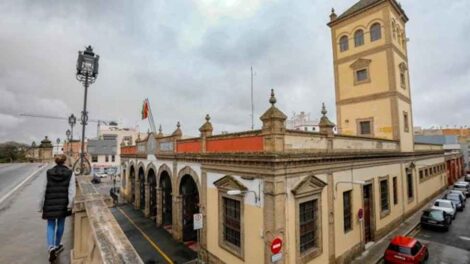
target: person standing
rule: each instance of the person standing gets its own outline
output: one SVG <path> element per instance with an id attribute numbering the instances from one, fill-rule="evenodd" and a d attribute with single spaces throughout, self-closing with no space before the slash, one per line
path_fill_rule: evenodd
<path id="1" fill-rule="evenodd" d="M 63 245 L 60 243 L 63 235 L 66 215 L 67 216 L 71 215 L 71 212 L 75 195 L 75 174 L 67 167 L 64 164 L 67 158 L 65 155 L 61 154 L 55 157 L 56 166 L 55 166 L 47 171 L 47 178 L 44 184 L 39 203 L 39 211 L 42 212 L 42 219 L 47 220 L 47 239 L 49 255 L 49 261 L 54 261 L 59 253 L 63 250 Z"/>

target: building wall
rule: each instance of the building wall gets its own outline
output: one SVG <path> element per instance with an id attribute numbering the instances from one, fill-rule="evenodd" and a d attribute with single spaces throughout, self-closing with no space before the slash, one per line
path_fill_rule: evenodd
<path id="1" fill-rule="evenodd" d="M 212 254 L 226 263 L 264 263 L 264 249 L 263 230 L 264 226 L 263 209 L 263 199 L 258 205 L 254 201 L 254 196 L 251 192 L 245 195 L 243 201 L 244 202 L 242 215 L 245 216 L 241 219 L 244 232 L 243 231 L 244 259 L 236 256 L 219 245 L 219 235 L 223 235 L 223 230 L 219 230 L 219 224 L 222 220 L 221 218 L 222 214 L 219 210 L 219 191 L 213 183 L 225 176 L 225 174 L 213 173 L 207 173 L 207 192 L 206 196 L 207 202 L 207 250 Z M 258 192 L 257 184 L 261 184 L 260 180 L 243 180 L 242 177 L 231 175 L 238 181 L 252 191 Z"/>

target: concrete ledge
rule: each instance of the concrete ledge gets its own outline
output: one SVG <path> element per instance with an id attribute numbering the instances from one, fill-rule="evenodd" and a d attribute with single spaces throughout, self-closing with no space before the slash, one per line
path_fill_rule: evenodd
<path id="1" fill-rule="evenodd" d="M 112 201 L 110 197 L 104 196 L 97 192 L 93 185 L 90 181 L 91 177 L 85 176 L 77 177 L 79 194 L 76 199 L 74 206 L 74 213 L 73 217 L 74 223 L 74 248 L 71 253 L 71 263 L 104 263 L 108 264 L 123 263 L 134 263 L 139 264 L 143 262 L 129 241 L 110 211 L 108 207 L 112 205 Z"/>

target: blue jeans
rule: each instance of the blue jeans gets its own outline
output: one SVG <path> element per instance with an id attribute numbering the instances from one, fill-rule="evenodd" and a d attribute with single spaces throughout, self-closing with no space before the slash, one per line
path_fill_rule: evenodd
<path id="1" fill-rule="evenodd" d="M 51 248 L 59 246 L 64 232 L 65 216 L 64 218 L 48 219 L 47 222 L 47 232 L 48 248 Z"/>

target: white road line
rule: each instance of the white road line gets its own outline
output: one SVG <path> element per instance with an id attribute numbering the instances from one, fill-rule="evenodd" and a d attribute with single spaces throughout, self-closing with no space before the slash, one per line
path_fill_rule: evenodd
<path id="1" fill-rule="evenodd" d="M 470 237 L 460 236 L 459 238 L 463 240 L 465 240 L 470 241 Z"/>
<path id="2" fill-rule="evenodd" d="M 30 179 L 37 173 L 45 167 L 48 165 L 46 164 L 42 164 L 40 168 L 36 170 L 30 175 L 23 180 L 22 182 L 15 186 L 15 188 L 14 188 L 0 199 L 0 204 L 1 204 L 13 194 L 20 188 Z"/>

